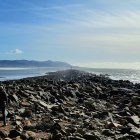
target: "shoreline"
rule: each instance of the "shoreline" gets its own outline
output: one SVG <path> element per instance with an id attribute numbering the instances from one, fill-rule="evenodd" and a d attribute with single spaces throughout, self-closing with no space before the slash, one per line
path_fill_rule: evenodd
<path id="1" fill-rule="evenodd" d="M 13 129 L 7 129 L 8 137 L 13 138 L 20 136 L 21 140 L 24 135 L 28 140 L 29 136 L 25 134 L 30 133 L 35 134 L 29 137 L 33 137 L 32 138 L 37 136 L 41 138 L 42 134 L 44 135 L 44 139 L 54 140 L 58 138 L 66 140 L 94 140 L 92 139 L 98 140 L 111 139 L 109 140 L 134 139 L 138 139 L 140 135 L 140 84 L 134 84 L 127 80 L 113 80 L 108 77 L 94 74 L 82 71 L 75 70 L 66 70 L 62 71 L 52 72 L 45 76 L 31 77 L 18 80 L 12 80 L 1 82 L 4 85 L 9 97 L 9 103 L 7 119 L 8 119 L 8 126 Z M 13 130 L 15 133 L 10 132 Z"/>
<path id="2" fill-rule="evenodd" d="M 128 81 L 135 83 L 133 84 L 137 83 L 140 83 L 140 77 L 139 75 L 140 71 L 136 70 L 117 69 L 101 69 L 91 68 L 93 69 L 88 68 L 82 69 L 84 68 L 78 68 L 75 70 L 83 71 L 91 73 L 98 75 L 103 75 L 109 77 L 113 80 L 125 80 L 123 81 L 130 80 Z M 29 71 L 23 70 L 20 71 L 20 70 L 13 73 L 13 70 L 12 73 L 9 71 L 6 72 L 4 76 L 3 73 L 2 75 L 3 71 L 2 72 L 0 76 L 1 76 L 0 81 L 15 80 L 20 80 L 20 79 L 33 77 L 44 76 L 47 71 L 47 73 L 52 72 L 54 72 L 66 70 L 70 70 L 71 69 L 66 69 L 60 68 L 56 69 L 50 68 L 46 68 L 42 67 L 44 68 L 39 69 L 41 68 L 30 69 Z M 7 73 L 7 77 L 6 75 Z"/>

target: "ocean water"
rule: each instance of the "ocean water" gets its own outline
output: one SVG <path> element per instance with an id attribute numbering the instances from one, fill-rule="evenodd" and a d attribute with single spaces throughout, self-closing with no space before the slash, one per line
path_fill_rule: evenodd
<path id="1" fill-rule="evenodd" d="M 15 79 L 19 79 L 29 77 L 39 76 L 44 75 L 48 72 L 53 72 L 61 70 L 65 70 L 69 68 L 59 68 L 53 67 L 55 68 L 42 67 L 38 67 L 40 68 L 0 68 L 0 81 L 11 80 Z M 75 69 L 82 70 L 88 72 L 94 73 L 98 75 L 103 74 L 103 75 L 107 75 L 111 78 L 117 80 L 129 80 L 134 83 L 140 83 L 140 70 L 124 69 L 107 69 L 91 68 L 77 68 Z"/>
<path id="2" fill-rule="evenodd" d="M 53 72 L 61 70 L 65 70 L 68 68 L 64 68 L 48 67 L 35 67 L 31 68 L 0 68 L 0 81 L 11 80 L 16 79 L 20 79 L 28 77 L 42 76 L 44 75 L 48 72 Z"/>
<path id="3" fill-rule="evenodd" d="M 128 80 L 134 83 L 140 83 L 140 70 L 128 69 L 113 69 L 103 68 L 105 69 L 101 68 L 102 69 L 98 68 L 81 68 L 79 69 L 84 70 L 88 72 L 94 73 L 98 75 L 102 74 L 105 75 L 109 76 L 111 79 L 118 80 Z"/>

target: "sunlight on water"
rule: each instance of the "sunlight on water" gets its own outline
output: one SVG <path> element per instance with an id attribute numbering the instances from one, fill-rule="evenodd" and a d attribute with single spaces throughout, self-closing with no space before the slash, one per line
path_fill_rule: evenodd
<path id="1" fill-rule="evenodd" d="M 140 70 L 124 69 L 105 69 L 89 68 L 78 68 L 81 70 L 85 70 L 85 71 L 94 73 L 98 75 L 102 74 L 105 75 L 107 74 L 111 79 L 118 80 L 128 80 L 134 83 L 140 83 Z"/>
<path id="2" fill-rule="evenodd" d="M 0 81 L 16 79 L 19 79 L 28 77 L 32 77 L 37 76 L 44 75 L 48 72 L 54 72 L 56 71 L 69 69 L 67 68 L 46 67 L 41 67 L 35 68 L 35 67 L 33 68 L 0 68 Z M 104 75 L 108 75 L 111 79 L 118 80 L 130 80 L 132 82 L 136 83 L 140 83 L 140 70 L 121 69 L 105 69 L 89 68 L 77 68 L 75 69 L 82 70 L 93 73 L 98 75 L 102 74 Z"/>
<path id="3" fill-rule="evenodd" d="M 28 77 L 32 77 L 44 75 L 48 72 L 54 72 L 60 70 L 64 70 L 68 68 L 62 68 L 64 67 L 60 68 L 53 67 L 55 68 L 51 67 L 34 67 L 32 68 L 0 68 L 0 81 L 11 80 L 15 79 L 19 79 Z"/>
<path id="4" fill-rule="evenodd" d="M 33 69 L 31 68 L 23 68 L 13 67 L 15 68 L 11 67 L 0 67 L 0 70 L 20 70 L 29 69 Z"/>

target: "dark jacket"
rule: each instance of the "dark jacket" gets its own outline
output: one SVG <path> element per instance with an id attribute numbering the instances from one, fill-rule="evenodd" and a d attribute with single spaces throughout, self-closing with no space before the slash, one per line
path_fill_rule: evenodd
<path id="1" fill-rule="evenodd" d="M 1 108 L 5 107 L 8 103 L 8 98 L 6 92 L 4 90 L 0 90 L 0 108 Z"/>

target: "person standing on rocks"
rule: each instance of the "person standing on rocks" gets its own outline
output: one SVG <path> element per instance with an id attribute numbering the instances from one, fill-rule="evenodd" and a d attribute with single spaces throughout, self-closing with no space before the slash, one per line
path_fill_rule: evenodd
<path id="1" fill-rule="evenodd" d="M 0 86 L 0 108 L 2 112 L 2 117 L 3 125 L 6 126 L 6 107 L 8 103 L 8 98 L 6 93 L 3 87 L 4 86 Z"/>

